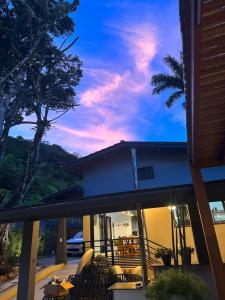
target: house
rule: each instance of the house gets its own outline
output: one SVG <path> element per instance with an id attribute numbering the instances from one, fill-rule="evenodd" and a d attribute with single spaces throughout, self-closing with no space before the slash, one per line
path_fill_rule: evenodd
<path id="1" fill-rule="evenodd" d="M 136 195 L 136 202 L 142 202 L 144 196 L 148 201 L 142 212 L 145 238 L 150 241 L 163 247 L 173 248 L 172 235 L 175 235 L 176 225 L 171 222 L 171 209 L 176 223 L 179 217 L 180 207 L 185 207 L 185 226 L 186 244 L 196 250 L 192 261 L 196 264 L 207 261 L 207 252 L 202 246 L 206 247 L 203 240 L 199 235 L 199 229 L 195 226 L 201 226 L 200 221 L 196 222 L 196 215 L 197 207 L 192 185 L 192 180 L 187 153 L 187 144 L 183 142 L 127 142 L 123 141 L 112 146 L 84 157 L 69 166 L 70 171 L 83 179 L 83 186 L 84 200 L 98 198 L 109 203 L 108 212 L 84 217 L 83 222 L 84 239 L 89 242 L 92 238 L 96 252 L 104 251 L 104 247 L 100 247 L 101 241 L 126 237 L 139 236 L 137 217 L 135 209 L 127 210 L 129 200 Z M 213 191 L 210 201 L 214 223 L 223 260 L 225 263 L 225 239 L 224 235 L 225 225 L 224 198 L 222 190 L 225 185 L 225 166 L 203 169 L 203 180 L 208 183 Z M 126 201 L 122 210 L 114 212 L 113 204 L 118 195 L 122 204 Z M 215 195 L 215 188 L 219 191 Z M 154 190 L 155 196 L 151 195 Z M 110 212 L 110 202 L 112 208 Z M 189 194 L 186 193 L 189 188 Z"/>

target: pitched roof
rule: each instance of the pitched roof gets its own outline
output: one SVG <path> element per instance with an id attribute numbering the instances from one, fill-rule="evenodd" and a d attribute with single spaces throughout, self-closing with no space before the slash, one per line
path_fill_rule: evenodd
<path id="1" fill-rule="evenodd" d="M 65 167 L 65 169 L 69 170 L 73 173 L 78 176 L 82 176 L 82 166 L 88 162 L 101 157 L 110 153 L 117 151 L 121 149 L 142 148 L 148 148 L 157 149 L 161 148 L 166 149 L 182 149 L 186 152 L 187 143 L 185 142 L 157 142 L 135 141 L 121 141 L 121 142 L 108 147 L 101 150 L 88 155 L 77 160 L 73 163 Z"/>

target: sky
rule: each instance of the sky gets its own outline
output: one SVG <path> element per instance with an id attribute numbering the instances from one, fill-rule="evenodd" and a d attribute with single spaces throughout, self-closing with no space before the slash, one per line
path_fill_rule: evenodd
<path id="1" fill-rule="evenodd" d="M 76 28 L 75 34 L 79 36 L 79 40 L 70 51 L 78 55 L 83 62 L 83 77 L 79 85 L 76 89 L 79 106 L 75 111 L 71 111 L 61 118 L 45 136 L 44 140 L 52 144 L 58 144 L 71 153 L 77 153 L 82 156 L 96 151 L 121 141 L 186 141 L 185 114 L 181 101 L 169 110 L 164 104 L 169 93 L 164 93 L 158 96 L 152 95 L 152 88 L 150 82 L 151 76 L 156 73 L 169 71 L 162 61 L 165 55 L 169 54 L 178 58 L 181 48 L 181 37 L 179 25 L 178 6 L 178 0 L 99 0 L 95 1 L 89 0 L 81 0 L 81 3 L 74 17 Z M 26 126 L 19 126 L 12 130 L 11 134 L 15 136 L 21 135 L 28 139 L 32 138 L 33 130 Z"/>

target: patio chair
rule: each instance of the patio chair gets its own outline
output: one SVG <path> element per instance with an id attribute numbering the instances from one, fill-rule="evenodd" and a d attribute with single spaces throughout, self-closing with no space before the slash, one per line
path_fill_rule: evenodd
<path id="1" fill-rule="evenodd" d="M 107 289 L 113 284 L 112 277 L 112 273 L 107 258 L 103 257 L 104 256 L 99 255 L 94 259 L 90 262 L 90 256 L 91 252 L 89 252 L 88 261 L 87 265 L 87 259 L 82 257 L 83 261 L 79 265 L 76 274 L 70 275 L 68 279 L 74 286 L 70 291 L 71 299 L 78 300 L 112 300 L 112 292 Z"/>
<path id="2" fill-rule="evenodd" d="M 114 265 L 112 268 L 112 274 L 113 272 L 112 278 L 113 276 L 113 281 L 114 283 L 119 282 L 133 282 L 142 281 L 142 276 L 141 271 L 142 273 L 141 266 L 139 266 L 133 269 L 132 268 L 130 273 L 125 273 L 123 269 L 118 265 Z"/>

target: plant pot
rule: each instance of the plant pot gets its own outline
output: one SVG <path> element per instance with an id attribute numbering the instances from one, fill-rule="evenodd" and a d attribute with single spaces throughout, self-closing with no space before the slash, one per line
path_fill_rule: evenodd
<path id="1" fill-rule="evenodd" d="M 185 257 L 185 261 L 187 265 L 191 265 L 191 255 L 193 254 L 189 253 L 186 253 Z"/>
<path id="2" fill-rule="evenodd" d="M 162 259 L 165 266 L 170 266 L 171 264 L 171 255 L 164 255 L 163 257 L 162 255 Z"/>

